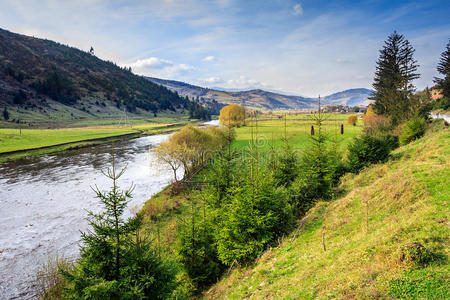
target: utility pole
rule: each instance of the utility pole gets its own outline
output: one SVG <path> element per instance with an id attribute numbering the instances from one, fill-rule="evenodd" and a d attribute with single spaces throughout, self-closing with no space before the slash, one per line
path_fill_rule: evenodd
<path id="1" fill-rule="evenodd" d="M 132 129 L 132 124 L 130 120 L 129 120 L 127 115 L 126 108 L 124 108 L 124 116 L 123 114 L 119 122 L 119 127 L 121 126 L 122 120 L 124 121 L 124 125 L 126 126 L 129 125 Z"/>

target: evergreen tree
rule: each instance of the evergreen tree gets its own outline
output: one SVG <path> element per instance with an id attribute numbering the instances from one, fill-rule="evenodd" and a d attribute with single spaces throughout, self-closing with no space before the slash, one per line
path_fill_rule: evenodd
<path id="1" fill-rule="evenodd" d="M 218 256 L 222 263 L 229 266 L 234 262 L 241 263 L 247 263 L 259 256 L 274 239 L 287 231 L 292 224 L 292 214 L 290 206 L 288 202 L 288 194 L 285 188 L 281 187 L 277 188 L 270 176 L 261 176 L 258 181 L 259 182 L 257 191 L 253 192 L 253 187 L 254 183 L 248 181 L 239 186 L 234 186 L 228 190 L 227 198 L 218 213 L 219 217 L 216 224 L 216 240 Z"/>
<path id="2" fill-rule="evenodd" d="M 279 157 L 277 162 L 277 166 L 274 172 L 274 179 L 277 185 L 280 186 L 289 187 L 295 179 L 298 174 L 297 157 L 295 152 L 289 144 Z"/>
<path id="3" fill-rule="evenodd" d="M 374 107 L 377 114 L 384 114 L 390 116 L 394 124 L 400 122 L 404 116 L 404 112 L 409 110 L 409 99 L 415 89 L 412 81 L 420 77 L 417 71 L 418 66 L 417 62 L 413 57 L 415 50 L 407 39 L 402 35 L 394 31 L 387 39 L 383 47 L 380 51 L 380 55 L 377 63 L 373 87 L 375 91 L 371 99 L 376 101 Z"/>
<path id="4" fill-rule="evenodd" d="M 302 215 L 313 205 L 314 201 L 319 199 L 326 200 L 330 198 L 332 190 L 332 186 L 337 183 L 338 179 L 345 171 L 342 164 L 340 155 L 334 148 L 334 151 L 329 148 L 327 135 L 323 131 L 322 127 L 327 117 L 321 112 L 320 101 L 319 97 L 319 106 L 318 113 L 313 116 L 317 130 L 315 134 L 310 136 L 310 146 L 306 149 L 304 154 L 299 163 L 299 173 L 292 185 L 291 190 L 293 194 L 292 201 L 296 215 Z"/>
<path id="5" fill-rule="evenodd" d="M 217 250 L 214 239 L 213 224 L 206 214 L 206 210 L 205 203 L 203 203 L 203 216 L 199 218 L 197 208 L 195 203 L 195 199 L 192 199 L 192 208 L 190 220 L 181 224 L 178 234 L 178 252 L 180 256 L 180 260 L 196 288 L 202 288 L 216 281 L 223 270 L 223 266 L 220 262 L 218 258 Z"/>
<path id="6" fill-rule="evenodd" d="M 221 205 L 223 199 L 227 194 L 227 190 L 232 186 L 235 168 L 236 168 L 236 163 L 233 158 L 235 155 L 234 151 L 225 151 L 218 153 L 216 159 L 212 161 L 213 167 L 213 172 L 214 176 L 212 177 L 211 184 L 214 191 L 215 197 L 210 205 L 217 207 Z"/>
<path id="7" fill-rule="evenodd" d="M 282 140 L 283 140 L 284 146 L 283 152 L 278 158 L 277 165 L 274 171 L 274 179 L 277 185 L 280 186 L 289 187 L 295 179 L 298 174 L 297 157 L 291 146 L 289 144 L 287 136 L 287 126 L 286 121 L 287 119 L 285 115 L 284 134 Z"/>
<path id="8" fill-rule="evenodd" d="M 443 93 L 444 97 L 449 98 L 450 98 L 450 39 L 447 45 L 446 49 L 441 55 L 440 61 L 437 67 L 437 71 L 445 77 L 443 78 L 437 78 L 436 76 L 435 80 L 434 80 L 443 91 Z"/>
<path id="9" fill-rule="evenodd" d="M 8 113 L 6 106 L 3 111 L 3 116 L 5 120 L 9 120 L 9 111 Z"/>
<path id="10" fill-rule="evenodd" d="M 133 187 L 125 191 L 120 190 L 116 181 L 123 175 L 125 168 L 119 171 L 116 170 L 113 151 L 112 166 L 105 175 L 113 181 L 112 189 L 108 192 L 102 192 L 96 186 L 94 190 L 97 197 L 106 209 L 99 214 L 89 212 L 91 231 L 81 233 L 82 245 L 80 251 L 81 257 L 73 271 L 61 271 L 68 282 L 68 286 L 65 291 L 66 298 L 73 299 L 161 299 L 167 297 L 172 291 L 174 287 L 174 272 L 172 268 L 159 259 L 151 248 L 149 243 L 142 239 L 139 235 L 143 220 L 141 215 L 124 220 L 122 216 L 132 192 Z"/>

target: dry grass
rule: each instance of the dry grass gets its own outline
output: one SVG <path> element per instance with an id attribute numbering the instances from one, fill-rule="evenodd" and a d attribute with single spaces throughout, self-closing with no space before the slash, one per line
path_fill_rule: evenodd
<path id="1" fill-rule="evenodd" d="M 65 281 L 60 271 L 61 269 L 67 271 L 73 269 L 73 262 L 66 258 L 61 256 L 56 255 L 49 258 L 48 261 L 39 268 L 36 274 L 35 283 L 34 281 L 35 296 L 39 299 L 51 300 L 52 299 L 61 299 L 62 297 L 61 293 L 62 289 L 61 287 L 65 285 Z"/>

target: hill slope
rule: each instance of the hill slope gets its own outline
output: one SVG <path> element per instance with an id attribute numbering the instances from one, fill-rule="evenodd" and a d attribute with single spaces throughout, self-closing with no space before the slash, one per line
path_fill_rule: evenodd
<path id="1" fill-rule="evenodd" d="M 49 118 L 67 114 L 72 116 L 91 117 L 114 113 L 119 113 L 126 107 L 129 112 L 139 114 L 152 111 L 173 110 L 187 106 L 187 101 L 176 93 L 134 74 L 130 70 L 119 67 L 113 63 L 102 60 L 90 53 L 51 41 L 13 33 L 5 30 L 0 29 L 0 107 L 8 106 L 23 109 L 24 113 L 41 115 L 45 119 L 46 114 Z"/>
<path id="2" fill-rule="evenodd" d="M 256 89 L 245 91 L 228 91 L 216 89 L 205 88 L 178 81 L 147 77 L 151 81 L 162 85 L 172 90 L 177 91 L 180 95 L 192 97 L 199 97 L 207 99 L 213 99 L 221 103 L 228 104 L 233 103 L 240 104 L 244 103 L 251 108 L 264 109 L 270 110 L 273 109 L 304 109 L 315 108 L 317 104 L 317 99 L 299 96 L 286 95 L 278 93 Z M 335 105 L 360 106 L 365 106 L 369 103 L 368 98 L 371 93 L 368 89 L 361 88 L 347 90 L 327 96 L 323 98 L 324 104 Z"/>
<path id="3" fill-rule="evenodd" d="M 373 91 L 363 88 L 359 88 L 357 89 L 351 89 L 336 93 L 324 97 L 324 102 L 330 105 L 336 105 L 357 106 L 367 106 L 370 102 L 369 97 Z"/>
<path id="4" fill-rule="evenodd" d="M 449 299 L 450 291 L 448 287 L 449 273 L 448 259 L 449 239 L 448 200 L 450 196 L 450 142 L 450 131 L 447 129 L 428 133 L 425 137 L 395 151 L 391 160 L 385 164 L 375 165 L 357 175 L 347 175 L 340 187 L 346 195 L 334 201 L 318 203 L 300 222 L 298 232 L 285 239 L 279 246 L 264 253 L 254 266 L 238 268 L 205 293 L 205 298 L 218 299 L 241 299 L 245 298 L 260 299 L 327 299 L 331 298 L 346 299 L 398 298 Z"/>

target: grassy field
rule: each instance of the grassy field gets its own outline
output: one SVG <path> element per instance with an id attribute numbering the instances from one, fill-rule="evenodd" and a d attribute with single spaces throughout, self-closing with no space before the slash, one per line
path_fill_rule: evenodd
<path id="1" fill-rule="evenodd" d="M 344 178 L 340 187 L 343 196 L 334 201 L 318 203 L 298 224 L 298 230 L 287 237 L 278 247 L 268 250 L 251 266 L 237 268 L 207 292 L 203 297 L 210 299 L 385 299 L 393 298 L 414 299 L 450 299 L 448 254 L 450 230 L 448 226 L 450 187 L 450 130 L 431 131 L 423 138 L 394 151 L 392 159 L 385 164 L 374 165 L 357 175 L 349 174 Z"/>
<path id="2" fill-rule="evenodd" d="M 252 129 L 254 136 L 258 136 L 258 144 L 263 151 L 270 149 L 272 142 L 275 149 L 281 149 L 283 146 L 283 138 L 285 130 L 285 125 L 284 116 L 281 120 L 276 116 L 271 117 L 265 116 L 257 120 L 258 128 L 247 126 L 236 129 L 236 139 L 233 143 L 233 148 L 238 149 L 243 149 L 249 146 L 252 132 Z M 333 143 L 336 140 L 338 147 L 344 149 L 350 140 L 355 136 L 359 134 L 363 126 L 360 119 L 356 126 L 347 124 L 347 117 L 353 114 L 325 114 L 328 119 L 324 122 L 323 131 L 327 134 L 329 142 Z M 318 129 L 311 115 L 307 114 L 300 114 L 298 115 L 288 115 L 286 121 L 286 133 L 289 144 L 296 150 L 302 150 L 308 145 L 311 132 L 311 126 L 314 125 L 316 132 Z M 344 134 L 340 135 L 340 129 L 342 123 L 344 126 Z"/>
<path id="3" fill-rule="evenodd" d="M 11 159 L 15 159 L 30 155 L 37 155 L 50 153 L 97 144 L 105 141 L 99 139 L 112 138 L 130 134 L 142 134 L 149 135 L 170 132 L 176 130 L 190 121 L 187 118 L 175 118 L 168 116 L 163 116 L 156 121 L 144 119 L 134 119 L 130 120 L 131 126 L 118 126 L 119 120 L 89 120 L 73 123 L 71 128 L 47 129 L 35 129 L 23 128 L 20 133 L 19 128 L 0 128 L 0 154 L 16 151 L 36 149 L 44 147 L 52 147 L 18 154 L 7 154 L 0 156 L 0 161 Z M 192 120 L 191 122 L 195 124 L 203 122 L 196 120 Z"/>
<path id="4" fill-rule="evenodd" d="M 88 140 L 101 138 L 120 135 L 136 132 L 137 131 L 129 128 L 75 128 L 71 129 L 23 129 L 21 135 L 17 129 L 0 129 L 0 153 L 20 150 L 24 150 L 61 144 L 65 143 Z"/>

